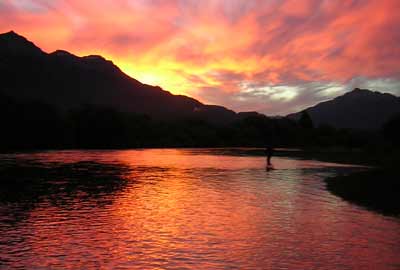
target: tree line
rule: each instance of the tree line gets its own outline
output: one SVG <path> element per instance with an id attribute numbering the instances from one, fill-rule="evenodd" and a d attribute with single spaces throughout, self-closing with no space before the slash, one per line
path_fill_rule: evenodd
<path id="1" fill-rule="evenodd" d="M 263 147 L 270 145 L 277 147 L 336 147 L 359 148 L 373 144 L 385 142 L 398 145 L 397 139 L 399 135 L 399 116 L 392 119 L 379 131 L 359 131 L 347 129 L 336 129 L 328 125 L 314 126 L 307 112 L 303 112 L 299 120 L 295 120 L 287 118 L 274 118 L 259 114 L 251 114 L 238 118 L 234 121 L 220 125 L 212 124 L 201 118 L 183 118 L 172 121 L 161 121 L 146 115 L 131 113 L 121 112 L 111 108 L 93 105 L 87 105 L 71 110 L 60 110 L 51 105 L 36 101 L 20 101 L 4 96 L 0 96 L 0 121 L 1 125 L 0 150 L 91 148 L 134 148 L 157 147 Z"/>

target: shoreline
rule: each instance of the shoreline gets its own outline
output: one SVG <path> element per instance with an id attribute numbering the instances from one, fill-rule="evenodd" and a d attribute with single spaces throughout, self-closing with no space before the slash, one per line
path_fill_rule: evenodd
<path id="1" fill-rule="evenodd" d="M 326 187 L 329 192 L 349 202 L 354 203 L 369 210 L 377 212 L 387 216 L 400 217 L 400 188 L 399 173 L 393 169 L 385 168 L 375 168 L 364 171 L 351 173 L 347 175 L 341 175 L 325 179 Z"/>
<path id="2" fill-rule="evenodd" d="M 326 189 L 331 193 L 349 202 L 354 203 L 367 209 L 386 215 L 391 216 L 400 217 L 400 181 L 398 181 L 400 174 L 392 164 L 396 164 L 397 156 L 392 153 L 386 156 L 378 155 L 372 158 L 363 151 L 347 151 L 343 148 L 338 151 L 325 151 L 328 149 L 312 149 L 290 148 L 277 148 L 274 156 L 301 158 L 329 162 L 362 166 L 366 166 L 366 170 L 358 171 L 343 175 L 339 175 L 325 179 Z M 4 152 L 0 151 L 0 154 L 23 153 L 31 153 L 45 151 L 63 151 L 86 150 L 90 151 L 103 150 L 112 150 L 149 149 L 168 149 L 171 147 L 153 148 L 147 147 L 145 148 L 103 149 L 45 149 L 25 150 Z M 170 149 L 217 149 L 221 150 L 234 149 L 241 150 L 257 155 L 265 155 L 262 147 L 208 147 L 204 148 L 184 147 L 174 147 Z M 387 166 L 382 166 L 382 162 Z"/>

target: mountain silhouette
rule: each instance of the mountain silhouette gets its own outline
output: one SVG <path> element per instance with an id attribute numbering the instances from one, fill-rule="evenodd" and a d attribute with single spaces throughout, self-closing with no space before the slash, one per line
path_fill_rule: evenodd
<path id="1" fill-rule="evenodd" d="M 322 102 L 312 107 L 305 109 L 310 116 L 315 126 L 319 126 L 325 124 L 338 128 L 367 129 L 380 129 L 384 123 L 394 115 L 400 112 L 400 98 L 387 93 L 374 92 L 366 89 L 355 88 L 354 90 L 343 95 L 328 101 Z M 298 120 L 300 117 L 302 112 L 291 114 L 287 117 Z"/>
<path id="2" fill-rule="evenodd" d="M 157 119 L 166 120 L 185 118 L 197 118 L 211 122 L 220 123 L 233 121 L 236 117 L 236 113 L 221 106 L 206 105 L 193 98 L 181 95 L 174 95 L 156 86 L 144 84 L 130 77 L 124 73 L 112 62 L 96 55 L 78 57 L 66 51 L 58 50 L 52 53 L 46 53 L 25 38 L 12 31 L 0 35 L 0 71 L 2 75 L 2 80 L 0 86 L 0 93 L 18 100 L 33 100 L 53 105 L 63 111 L 74 109 L 84 105 L 95 105 L 109 107 L 124 112 L 145 114 Z"/>

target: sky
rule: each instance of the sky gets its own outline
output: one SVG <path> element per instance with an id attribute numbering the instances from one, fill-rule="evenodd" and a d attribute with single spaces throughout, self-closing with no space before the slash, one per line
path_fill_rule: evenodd
<path id="1" fill-rule="evenodd" d="M 144 83 L 160 86 L 174 94 L 190 95 L 204 103 L 222 105 L 236 111 L 256 111 L 269 115 L 284 115 L 332 98 L 352 90 L 356 87 L 400 95 L 400 0 L 182 0 L 0 0 L 0 32 L 14 31 L 26 37 L 47 52 L 63 49 L 80 56 L 99 54 L 112 61 L 130 76 Z"/>

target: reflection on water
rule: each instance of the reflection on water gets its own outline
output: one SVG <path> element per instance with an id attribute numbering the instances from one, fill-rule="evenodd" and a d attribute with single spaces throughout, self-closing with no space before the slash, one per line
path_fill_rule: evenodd
<path id="1" fill-rule="evenodd" d="M 274 157 L 273 163 L 277 170 L 265 171 L 265 159 L 254 149 L 223 149 L 163 150 L 95 151 L 61 151 L 0 155 L 0 268 L 73 269 L 240 269 L 400 269 L 400 223 L 398 219 L 385 217 L 345 202 L 327 192 L 322 179 L 358 168 L 307 160 Z"/>

